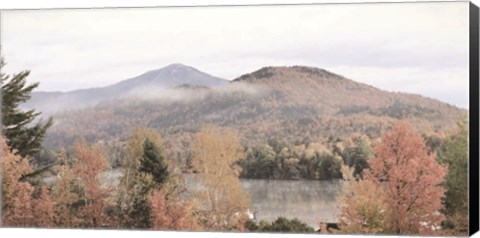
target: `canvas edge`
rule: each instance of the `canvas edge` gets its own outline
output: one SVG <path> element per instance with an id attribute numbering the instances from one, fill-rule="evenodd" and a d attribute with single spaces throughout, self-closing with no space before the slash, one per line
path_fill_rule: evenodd
<path id="1" fill-rule="evenodd" d="M 469 40 L 470 38 L 469 45 L 470 50 L 469 53 L 469 73 L 470 81 L 469 120 L 469 156 L 469 226 L 469 236 L 479 231 L 479 158 L 479 80 L 479 8 L 471 2 L 469 4 Z"/>

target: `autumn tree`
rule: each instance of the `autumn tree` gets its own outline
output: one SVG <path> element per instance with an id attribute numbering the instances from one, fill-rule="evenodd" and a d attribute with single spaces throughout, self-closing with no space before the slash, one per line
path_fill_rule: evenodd
<path id="1" fill-rule="evenodd" d="M 182 166 L 175 161 L 170 161 L 168 167 L 161 151 L 149 139 L 145 140 L 144 155 L 140 168 L 142 172 L 152 171 L 154 182 L 161 186 L 154 186 L 149 198 L 151 213 L 152 229 L 159 230 L 201 230 L 202 228 L 199 223 L 198 217 L 196 214 L 196 203 L 189 200 L 190 195 L 186 187 L 186 181 L 184 176 L 178 168 Z M 171 172 L 167 169 L 172 167 Z M 156 169 L 153 172 L 152 168 Z"/>
<path id="2" fill-rule="evenodd" d="M 103 182 L 101 176 L 103 172 L 107 170 L 109 166 L 106 158 L 103 154 L 99 146 L 88 146 L 85 141 L 80 141 L 75 142 L 73 149 L 74 162 L 72 171 L 76 176 L 78 180 L 78 184 L 83 192 L 81 193 L 79 199 L 83 202 L 79 212 L 83 218 L 83 222 L 82 226 L 91 228 L 107 226 L 109 219 L 104 210 L 107 206 L 107 200 L 111 191 L 102 185 Z"/>
<path id="3" fill-rule="evenodd" d="M 193 145 L 193 155 L 192 166 L 194 170 L 198 172 L 198 180 L 204 188 L 196 194 L 198 199 L 202 202 L 199 206 L 202 211 L 203 217 L 202 224 L 208 230 L 224 231 L 229 230 L 242 229 L 245 221 L 245 213 L 249 205 L 248 198 L 242 188 L 238 177 L 241 169 L 235 162 L 244 157 L 243 148 L 236 133 L 229 129 L 221 129 L 210 126 L 205 126 L 196 134 Z"/>
<path id="4" fill-rule="evenodd" d="M 127 154 L 122 165 L 122 175 L 120 179 L 120 183 L 118 188 L 117 205 L 118 215 L 122 226 L 128 228 L 140 228 L 145 229 L 152 227 L 150 200 L 149 202 L 150 194 L 154 188 L 160 188 L 168 175 L 161 173 L 157 171 L 163 171 L 167 173 L 163 159 L 165 157 L 162 150 L 163 144 L 161 137 L 155 130 L 149 129 L 142 129 L 134 132 L 128 142 L 127 149 Z M 154 168 L 147 168 L 150 165 L 158 166 Z"/>
<path id="5" fill-rule="evenodd" d="M 0 137 L 0 142 L 2 159 L 0 160 L 1 164 L 2 192 L 2 215 L 1 220 L 3 226 L 24 227 L 33 226 L 32 195 L 34 188 L 29 183 L 20 181 L 22 175 L 31 172 L 31 169 L 28 163 L 28 160 L 15 153 L 15 149 L 12 153 L 3 139 Z"/>
<path id="6" fill-rule="evenodd" d="M 372 182 L 368 180 L 359 179 L 355 174 L 355 168 L 347 167 L 345 164 L 342 168 L 342 172 L 344 179 L 342 182 L 342 193 L 337 199 L 337 203 L 340 204 L 341 212 L 339 218 L 342 233 L 356 234 L 360 233 L 373 234 L 384 234 L 389 232 L 387 214 L 388 208 L 385 202 L 385 192 Z"/>
<path id="7" fill-rule="evenodd" d="M 48 188 L 45 186 L 40 187 L 40 193 L 37 199 L 35 199 L 33 205 L 33 209 L 34 225 L 38 227 L 47 228 L 55 227 L 55 220 L 56 216 L 54 208 L 55 203 L 53 199 L 50 195 Z"/>
<path id="8" fill-rule="evenodd" d="M 369 169 L 364 172 L 365 179 L 372 182 L 377 185 L 378 189 L 382 189 L 385 195 L 384 201 L 388 207 L 389 214 L 386 215 L 389 227 L 385 229 L 396 234 L 433 234 L 445 217 L 439 211 L 443 208 L 442 200 L 445 190 L 441 185 L 444 179 L 447 169 L 436 162 L 435 154 L 429 152 L 422 138 L 413 131 L 405 123 L 399 123 L 393 130 L 384 134 L 381 143 L 375 147 L 374 151 L 375 157 L 369 161 Z"/>
<path id="9" fill-rule="evenodd" d="M 66 154 L 63 150 L 58 158 L 61 163 L 58 167 L 58 170 L 54 185 L 53 185 L 51 194 L 54 201 L 55 202 L 54 209 L 56 215 L 55 220 L 57 227 L 70 228 L 80 227 L 83 222 L 83 220 L 80 214 L 81 202 L 81 193 L 83 192 L 79 184 L 73 169 L 70 165 L 72 163 L 67 158 Z"/>
<path id="10" fill-rule="evenodd" d="M 151 212 L 152 218 L 152 228 L 158 230 L 195 230 L 197 231 L 201 229 L 198 219 L 194 214 L 194 204 L 181 198 L 181 192 L 175 184 L 169 184 L 158 190 L 153 191 L 150 197 Z"/>
<path id="11" fill-rule="evenodd" d="M 439 158 L 440 163 L 445 164 L 448 168 L 448 173 L 446 176 L 444 185 L 446 189 L 446 195 L 444 201 L 445 207 L 444 212 L 447 219 L 443 226 L 447 228 L 453 229 L 456 234 L 468 234 L 468 125 L 467 120 L 463 119 L 458 122 L 458 132 L 448 137 L 444 144 L 440 147 Z"/>
<path id="12" fill-rule="evenodd" d="M 51 117 L 45 122 L 37 120 L 41 113 L 37 112 L 33 109 L 29 110 L 22 110 L 19 105 L 30 99 L 32 90 L 38 87 L 38 83 L 27 85 L 26 80 L 31 71 L 26 70 L 11 76 L 0 73 L 1 99 L 1 112 L 2 134 L 7 138 L 6 142 L 10 149 L 10 152 L 18 153 L 23 157 L 28 156 L 32 156 L 40 151 L 46 131 L 53 123 Z M 0 60 L 0 72 L 5 64 L 2 57 Z"/>

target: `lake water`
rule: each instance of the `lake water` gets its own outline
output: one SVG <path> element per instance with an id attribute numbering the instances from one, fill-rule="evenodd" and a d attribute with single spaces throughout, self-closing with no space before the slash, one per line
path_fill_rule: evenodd
<path id="1" fill-rule="evenodd" d="M 336 197 L 342 188 L 339 180 L 331 181 L 300 180 L 296 181 L 286 180 L 243 179 L 240 179 L 241 184 L 248 195 L 250 202 L 250 212 L 255 213 L 255 217 L 257 221 L 264 220 L 269 221 L 273 221 L 280 216 L 286 217 L 290 219 L 296 218 L 314 228 L 318 228 L 319 221 L 328 222 L 335 222 L 338 211 L 336 201 Z M 117 182 L 120 175 L 120 170 L 113 170 L 104 174 L 106 181 L 110 181 L 114 186 Z M 197 189 L 199 184 L 196 182 L 194 177 L 190 175 L 186 175 L 187 187 Z"/>
<path id="2" fill-rule="evenodd" d="M 251 212 L 256 211 L 256 220 L 263 220 L 272 221 L 281 215 L 290 219 L 296 218 L 315 228 L 318 228 L 319 221 L 328 222 L 336 222 L 335 218 L 338 213 L 338 209 L 336 203 L 336 197 L 341 189 L 340 181 L 323 181 L 303 180 L 297 181 L 275 180 L 242 179 L 241 182 L 250 199 Z"/>

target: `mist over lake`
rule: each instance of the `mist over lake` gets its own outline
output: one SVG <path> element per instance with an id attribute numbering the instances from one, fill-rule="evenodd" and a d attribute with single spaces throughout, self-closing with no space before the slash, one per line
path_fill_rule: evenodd
<path id="1" fill-rule="evenodd" d="M 303 180 L 273 180 L 251 179 L 241 179 L 241 183 L 250 198 L 250 204 L 252 212 L 256 212 L 256 219 L 259 220 L 273 221 L 281 215 L 290 219 L 297 218 L 302 221 L 315 228 L 318 228 L 319 221 L 328 222 L 332 222 L 337 221 L 335 217 L 338 213 L 337 205 L 335 199 L 338 194 L 341 190 L 341 185 L 339 180 L 329 181 Z"/>

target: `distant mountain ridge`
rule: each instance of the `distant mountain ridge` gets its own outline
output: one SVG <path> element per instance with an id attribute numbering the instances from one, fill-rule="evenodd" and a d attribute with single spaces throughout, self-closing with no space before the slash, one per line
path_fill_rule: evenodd
<path id="1" fill-rule="evenodd" d="M 168 89 L 183 85 L 187 85 L 205 87 L 216 87 L 226 85 L 230 81 L 217 77 L 213 76 L 186 65 L 175 63 L 159 69 L 149 71 L 136 77 L 124 80 L 110 86 L 75 90 L 67 92 L 33 92 L 31 100 L 22 106 L 29 108 L 34 108 L 45 113 L 50 114 L 54 113 L 60 110 L 70 109 L 77 109 L 95 105 L 102 100 L 123 98 L 124 97 L 133 96 L 145 89 L 154 90 Z"/>
<path id="2" fill-rule="evenodd" d="M 64 140 L 67 144 L 73 140 L 71 132 L 76 132 L 75 136 L 81 135 L 94 141 L 125 140 L 138 125 L 158 129 L 165 138 L 177 148 L 191 139 L 190 135 L 199 129 L 200 125 L 211 124 L 222 127 L 231 127 L 237 129 L 249 143 L 264 142 L 271 138 L 278 138 L 292 142 L 307 140 L 313 141 L 330 137 L 347 137 L 354 133 L 361 133 L 375 138 L 399 121 L 406 121 L 416 128 L 418 132 L 423 134 L 442 133 L 454 127 L 459 118 L 466 115 L 468 111 L 437 100 L 418 95 L 385 91 L 366 84 L 360 83 L 322 69 L 302 66 L 290 67 L 265 67 L 256 71 L 239 77 L 222 86 L 212 87 L 181 85 L 172 88 L 164 94 L 173 94 L 175 99 L 158 97 L 102 101 L 93 107 L 61 114 L 54 117 L 55 124 L 48 133 L 46 142 L 51 146 L 57 145 L 59 140 Z"/>

